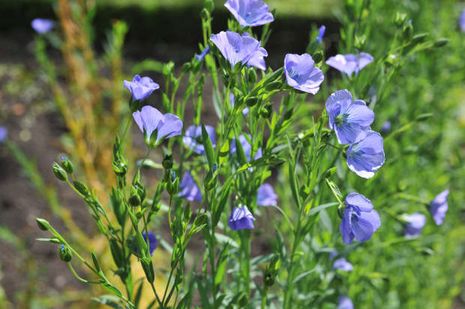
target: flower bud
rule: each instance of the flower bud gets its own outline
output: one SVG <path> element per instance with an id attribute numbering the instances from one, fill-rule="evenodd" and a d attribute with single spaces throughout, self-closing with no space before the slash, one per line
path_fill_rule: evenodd
<path id="1" fill-rule="evenodd" d="M 62 244 L 58 249 L 58 254 L 61 260 L 65 262 L 70 262 L 72 258 L 72 255 L 70 249 L 66 246 Z"/>
<path id="2" fill-rule="evenodd" d="M 211 16 L 209 11 L 207 11 L 209 10 L 205 8 L 201 11 L 200 15 L 203 20 L 208 20 L 210 17 Z"/>
<path id="3" fill-rule="evenodd" d="M 49 229 L 49 225 L 48 221 L 44 220 L 46 219 L 36 218 L 36 221 L 39 228 L 43 231 L 48 231 Z"/>
<path id="4" fill-rule="evenodd" d="M 167 169 L 171 169 L 173 165 L 173 159 L 171 154 L 166 154 L 163 159 L 162 164 L 163 168 L 169 170 Z"/>
<path id="5" fill-rule="evenodd" d="M 442 38 L 435 41 L 433 46 L 437 48 L 439 48 L 447 45 L 449 41 L 447 38 Z"/>
<path id="6" fill-rule="evenodd" d="M 89 190 L 86 185 L 78 181 L 73 181 L 73 185 L 76 190 L 84 196 L 86 197 L 91 195 Z"/>
<path id="7" fill-rule="evenodd" d="M 257 104 L 259 100 L 258 99 L 257 97 L 249 97 L 247 98 L 246 98 L 245 102 L 247 106 L 251 107 Z"/>
<path id="8" fill-rule="evenodd" d="M 259 112 L 261 117 L 268 119 L 271 116 L 272 112 L 272 108 L 271 104 L 267 104 L 261 107 Z"/>
<path id="9" fill-rule="evenodd" d="M 204 4 L 204 8 L 210 12 L 212 12 L 214 9 L 214 1 L 212 0 L 205 0 Z"/>
<path id="10" fill-rule="evenodd" d="M 74 170 L 74 169 L 73 165 L 69 159 L 66 155 L 61 155 L 60 157 L 60 161 L 61 165 L 65 171 L 69 174 L 72 174 Z"/>
<path id="11" fill-rule="evenodd" d="M 130 205 L 130 206 L 135 207 L 139 206 L 141 204 L 141 200 L 137 193 L 134 193 L 136 194 L 132 194 L 129 198 L 128 201 Z"/>
<path id="12" fill-rule="evenodd" d="M 52 166 L 52 170 L 57 179 L 58 179 L 61 181 L 66 181 L 67 179 L 67 174 L 66 172 L 58 163 L 54 162 Z"/>
<path id="13" fill-rule="evenodd" d="M 115 161 L 117 160 L 113 161 L 112 166 L 114 173 L 119 176 L 123 176 L 127 173 L 128 167 L 126 163 L 122 161 Z"/>
<path id="14" fill-rule="evenodd" d="M 319 63 L 324 59 L 323 52 L 321 51 L 317 51 L 319 52 L 314 53 L 312 57 L 315 63 Z"/>

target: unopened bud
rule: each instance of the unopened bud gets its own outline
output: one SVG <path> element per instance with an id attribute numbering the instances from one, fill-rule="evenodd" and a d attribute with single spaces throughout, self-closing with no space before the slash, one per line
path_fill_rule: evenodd
<path id="1" fill-rule="evenodd" d="M 172 155 L 168 154 L 166 156 L 165 154 L 163 161 L 162 160 L 162 165 L 164 168 L 165 169 L 171 169 L 173 165 L 173 159 Z"/>
<path id="2" fill-rule="evenodd" d="M 67 179 L 67 174 L 66 172 L 58 163 L 54 162 L 52 166 L 52 170 L 57 179 L 61 180 L 62 181 L 66 181 Z"/>
<path id="3" fill-rule="evenodd" d="M 70 262 L 72 258 L 72 255 L 70 249 L 66 246 L 62 244 L 58 249 L 58 254 L 61 260 L 65 262 Z"/>
<path id="4" fill-rule="evenodd" d="M 61 165 L 65 171 L 69 174 L 72 174 L 74 170 L 74 169 L 73 165 L 69 159 L 66 155 L 61 155 L 60 157 L 60 161 Z"/>
<path id="5" fill-rule="evenodd" d="M 36 221 L 39 228 L 43 231 L 48 231 L 49 229 L 49 225 L 48 221 L 44 220 L 46 219 L 36 218 Z"/>

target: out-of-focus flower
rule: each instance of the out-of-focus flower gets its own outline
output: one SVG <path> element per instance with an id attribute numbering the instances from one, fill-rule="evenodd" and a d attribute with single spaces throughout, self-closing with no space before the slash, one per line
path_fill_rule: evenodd
<path id="1" fill-rule="evenodd" d="M 252 214 L 248 209 L 247 206 L 242 206 L 240 207 L 235 207 L 232 212 L 229 218 L 228 224 L 231 229 L 235 231 L 246 229 L 253 229 L 254 227 L 254 223 L 255 219 Z"/>
<path id="2" fill-rule="evenodd" d="M 347 164 L 350 170 L 351 170 L 359 176 L 363 178 L 371 178 L 383 165 L 385 161 L 385 155 L 383 145 L 383 139 L 379 133 L 369 130 L 364 138 L 350 145 L 347 151 Z"/>
<path id="3" fill-rule="evenodd" d="M 436 225 L 442 225 L 443 222 L 445 218 L 445 216 L 448 210 L 448 200 L 449 190 L 447 189 L 436 196 L 430 204 L 430 212 Z"/>
<path id="4" fill-rule="evenodd" d="M 164 115 L 155 108 L 151 106 L 146 105 L 139 111 L 133 112 L 133 117 L 140 130 L 144 133 L 146 138 L 146 142 L 149 142 L 153 133 L 156 132 L 156 144 L 160 143 L 163 139 L 167 139 L 181 134 L 181 132 L 183 125 L 182 121 L 176 115 L 170 114 L 166 114 Z"/>
<path id="5" fill-rule="evenodd" d="M 367 65 L 373 61 L 373 58 L 369 53 L 361 53 L 356 55 L 352 54 L 348 54 L 344 55 L 340 54 L 329 58 L 325 63 L 343 73 L 347 74 L 348 76 L 352 76 L 353 72 L 356 75 Z"/>
<path id="6" fill-rule="evenodd" d="M 345 296 L 340 296 L 338 300 L 338 304 L 337 309 L 353 309 L 354 307 L 354 306 L 351 299 L 349 297 Z"/>
<path id="7" fill-rule="evenodd" d="M 202 195 L 200 190 L 197 184 L 194 179 L 190 173 L 186 171 L 183 176 L 180 186 L 180 189 L 179 196 L 191 202 L 201 202 L 202 200 Z"/>
<path id="8" fill-rule="evenodd" d="M 465 9 L 463 9 L 460 15 L 459 20 L 459 25 L 462 32 L 465 32 Z"/>
<path id="9" fill-rule="evenodd" d="M 329 118 L 329 127 L 335 131 L 339 143 L 344 144 L 351 144 L 365 137 L 370 128 L 370 126 L 374 120 L 374 112 L 368 107 L 364 101 L 360 100 L 353 100 L 351 93 L 347 90 L 339 90 L 332 94 L 326 101 L 326 108 Z"/>
<path id="10" fill-rule="evenodd" d="M 149 251 L 151 255 L 152 255 L 154 251 L 157 247 L 158 245 L 158 241 L 154 233 L 150 231 L 148 233 L 144 232 L 142 234 L 143 237 L 149 247 Z"/>
<path id="11" fill-rule="evenodd" d="M 318 35 L 316 38 L 316 40 L 318 43 L 322 43 L 326 30 L 326 26 L 324 25 L 323 25 L 319 28 Z"/>
<path id="12" fill-rule="evenodd" d="M 239 141 L 243 149 L 245 155 L 248 161 L 252 160 L 251 159 L 251 156 L 252 148 L 248 140 L 245 135 L 240 135 L 239 137 Z M 234 154 L 236 153 L 236 144 L 235 139 L 233 139 L 230 148 L 231 153 Z M 254 157 L 254 161 L 262 157 L 262 150 L 260 147 L 256 152 Z"/>
<path id="13" fill-rule="evenodd" d="M 8 137 L 8 131 L 6 127 L 0 126 L 0 144 L 4 142 L 5 142 Z"/>
<path id="14" fill-rule="evenodd" d="M 369 240 L 375 231 L 380 227 L 381 223 L 379 215 L 374 208 L 370 200 L 358 193 L 352 191 L 345 199 L 345 207 L 340 229 L 344 243 L 349 244 L 355 239 L 361 242 Z"/>
<path id="15" fill-rule="evenodd" d="M 40 34 L 44 34 L 49 32 L 54 28 L 55 24 L 54 20 L 39 18 L 35 18 L 37 19 L 32 20 L 31 25 L 34 31 L 35 31 Z"/>
<path id="16" fill-rule="evenodd" d="M 407 215 L 407 214 L 402 216 L 402 219 L 406 222 L 404 230 L 404 235 L 408 238 L 413 238 L 421 234 L 421 232 L 426 223 L 426 216 L 420 213 L 412 213 L 414 214 Z"/>
<path id="17" fill-rule="evenodd" d="M 265 4 L 263 0 L 228 0 L 225 4 L 225 6 L 234 16 L 241 26 L 245 27 L 250 26 L 250 27 L 259 26 L 273 22 L 274 19 L 272 14 L 269 10 L 268 4 Z"/>
<path id="18" fill-rule="evenodd" d="M 200 62 L 201 61 L 203 61 L 205 57 L 210 51 L 210 46 L 208 46 L 202 50 L 200 54 L 196 54 L 195 56 L 196 60 Z"/>
<path id="19" fill-rule="evenodd" d="M 202 127 L 193 125 L 187 129 L 183 138 L 184 144 L 193 151 L 198 154 L 204 154 L 205 150 L 204 146 L 202 142 Z M 216 137 L 215 128 L 206 124 L 205 128 L 214 148 L 216 145 Z"/>
<path id="20" fill-rule="evenodd" d="M 159 89 L 159 85 L 153 81 L 150 77 L 142 77 L 139 75 L 135 75 L 132 81 L 124 81 L 124 85 L 130 92 L 133 99 L 137 101 L 141 101 L 145 99 L 152 94 L 153 91 Z"/>
<path id="21" fill-rule="evenodd" d="M 353 270 L 353 268 L 352 264 L 342 257 L 334 261 L 333 265 L 333 269 L 338 270 L 346 271 L 349 272 Z"/>
<path id="22" fill-rule="evenodd" d="M 278 198 L 273 188 L 270 184 L 266 183 L 264 183 L 258 188 L 257 197 L 257 205 L 260 206 L 277 206 Z"/>
<path id="23" fill-rule="evenodd" d="M 233 68 L 238 62 L 249 67 L 255 67 L 262 70 L 266 69 L 265 59 L 263 58 L 269 56 L 266 50 L 260 46 L 260 42 L 246 33 L 241 35 L 235 32 L 229 31 L 223 31 L 219 33 L 212 35 L 210 39 L 215 44 L 222 54 L 230 63 Z"/>
<path id="24" fill-rule="evenodd" d="M 381 133 L 386 134 L 390 132 L 392 127 L 392 125 L 390 121 L 388 120 L 384 122 L 381 128 Z"/>
<path id="25" fill-rule="evenodd" d="M 296 54 L 286 54 L 284 62 L 284 66 L 287 84 L 295 89 L 300 90 L 304 92 L 310 93 L 314 95 L 320 90 L 320 86 L 324 79 L 324 76 L 321 70 L 315 66 L 315 62 L 309 54 L 304 54 L 300 55 Z"/>

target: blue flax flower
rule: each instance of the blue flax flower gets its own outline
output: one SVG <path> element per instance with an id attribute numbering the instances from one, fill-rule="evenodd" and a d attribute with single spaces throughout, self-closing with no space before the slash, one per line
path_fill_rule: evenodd
<path id="1" fill-rule="evenodd" d="M 445 218 L 445 216 L 448 210 L 448 200 L 449 190 L 447 189 L 436 196 L 430 204 L 430 212 L 436 225 L 442 225 L 443 222 Z"/>
<path id="2" fill-rule="evenodd" d="M 54 20 L 39 18 L 37 18 L 33 20 L 32 19 L 31 26 L 38 34 L 44 34 L 49 32 L 54 28 L 55 24 Z"/>
<path id="3" fill-rule="evenodd" d="M 133 99 L 137 101 L 141 101 L 145 99 L 152 94 L 153 91 L 159 89 L 159 85 L 155 82 L 149 77 L 142 77 L 139 75 L 135 75 L 132 81 L 124 81 L 124 85 L 130 92 Z"/>
<path id="4" fill-rule="evenodd" d="M 259 26 L 273 22 L 274 18 L 267 4 L 265 4 L 263 0 L 228 0 L 225 4 L 225 6 L 234 16 L 241 26 L 245 27 L 250 26 L 250 27 Z"/>
<path id="5" fill-rule="evenodd" d="M 202 50 L 200 54 L 196 54 L 195 56 L 196 60 L 200 62 L 203 61 L 206 56 L 210 51 L 210 46 L 208 46 Z"/>
<path id="6" fill-rule="evenodd" d="M 465 9 L 463 9 L 459 18 L 459 26 L 462 32 L 465 32 Z"/>
<path id="7" fill-rule="evenodd" d="M 343 257 L 334 261 L 333 265 L 333 269 L 338 270 L 349 272 L 353 270 L 353 267 L 351 263 L 347 261 L 344 257 Z"/>
<path id="8" fill-rule="evenodd" d="M 148 233 L 144 232 L 142 234 L 143 237 L 149 247 L 149 250 L 151 256 L 157 247 L 158 245 L 158 241 L 154 233 L 149 231 Z"/>
<path id="9" fill-rule="evenodd" d="M 320 90 L 320 86 L 324 79 L 324 76 L 321 70 L 315 66 L 315 62 L 309 54 L 304 54 L 300 55 L 296 54 L 286 54 L 284 62 L 284 66 L 287 84 L 295 89 L 305 92 L 310 93 L 314 95 Z"/>
<path id="10" fill-rule="evenodd" d="M 338 300 L 338 304 L 337 309 L 353 309 L 354 307 L 352 300 L 347 296 L 339 296 Z"/>
<path id="11" fill-rule="evenodd" d="M 356 55 L 352 54 L 341 55 L 341 54 L 331 57 L 325 63 L 343 73 L 347 74 L 348 76 L 352 76 L 353 72 L 356 75 L 367 65 L 373 61 L 373 58 L 369 53 L 361 53 Z"/>
<path id="12" fill-rule="evenodd" d="M 202 195 L 200 189 L 194 179 L 190 173 L 186 171 L 183 176 L 180 186 L 180 189 L 179 196 L 191 202 L 201 202 L 202 200 Z"/>
<path id="13" fill-rule="evenodd" d="M 212 35 L 210 39 L 218 48 L 223 56 L 228 60 L 232 67 L 239 63 L 240 63 L 249 67 L 255 67 L 262 70 L 266 69 L 265 59 L 263 58 L 269 56 L 266 50 L 260 46 L 260 42 L 246 33 L 241 35 L 235 32 L 229 31 L 223 31 L 219 33 Z"/>
<path id="14" fill-rule="evenodd" d="M 205 150 L 204 146 L 202 142 L 202 127 L 193 125 L 187 129 L 183 138 L 184 144 L 193 151 L 198 154 L 204 154 Z M 216 137 L 215 128 L 206 124 L 205 128 L 214 148 L 216 145 Z"/>
<path id="15" fill-rule="evenodd" d="M 326 30 L 326 26 L 324 25 L 323 25 L 319 28 L 318 35 L 316 38 L 316 40 L 318 43 L 322 43 Z"/>
<path id="16" fill-rule="evenodd" d="M 167 139 L 181 134 L 181 132 L 183 125 L 182 121 L 176 115 L 172 114 L 166 114 L 164 115 L 154 107 L 146 105 L 139 111 L 133 112 L 133 117 L 140 130 L 144 133 L 146 141 L 149 145 L 153 133 L 156 133 L 156 144 L 160 143 L 163 139 Z"/>
<path id="17" fill-rule="evenodd" d="M 376 172 L 382 167 L 385 161 L 385 155 L 383 145 L 383 139 L 379 133 L 369 130 L 364 138 L 350 145 L 347 151 L 347 164 L 350 170 L 351 170 L 359 176 L 367 179 L 373 177 Z"/>
<path id="18" fill-rule="evenodd" d="M 374 112 L 368 107 L 364 101 L 360 100 L 353 100 L 351 93 L 347 90 L 339 90 L 332 94 L 326 101 L 326 108 L 329 118 L 329 127 L 335 131 L 338 140 L 340 144 L 350 144 L 365 137 L 370 128 L 370 126 L 374 120 Z"/>
<path id="19" fill-rule="evenodd" d="M 273 188 L 270 184 L 266 183 L 264 183 L 258 188 L 257 197 L 257 205 L 260 206 L 277 206 L 278 198 L 278 197 Z"/>
<path id="20" fill-rule="evenodd" d="M 247 138 L 244 134 L 239 136 L 239 141 L 243 149 L 245 156 L 249 162 L 250 160 L 251 162 L 252 147 Z M 235 154 L 236 152 L 236 143 L 234 138 L 231 143 L 230 148 L 231 154 Z M 260 147 L 256 152 L 253 160 L 257 160 L 262 157 L 262 150 Z"/>
<path id="21" fill-rule="evenodd" d="M 402 216 L 402 218 L 406 223 L 404 229 L 404 233 L 405 237 L 409 238 L 413 238 L 421 234 L 421 232 L 426 223 L 426 216 L 420 213 L 412 213 L 414 214 L 407 215 L 407 214 Z"/>
<path id="22" fill-rule="evenodd" d="M 388 120 L 386 120 L 383 124 L 380 131 L 381 131 L 382 134 L 387 134 L 391 131 L 392 127 L 392 123 Z"/>
<path id="23" fill-rule="evenodd" d="M 381 225 L 379 214 L 375 211 L 372 202 L 364 196 L 358 193 L 352 192 L 345 197 L 345 207 L 340 229 L 344 243 L 349 244 L 355 239 L 361 242 L 369 240 L 373 234 Z"/>
<path id="24" fill-rule="evenodd" d="M 253 229 L 254 227 L 254 223 L 255 219 L 252 214 L 248 209 L 247 206 L 241 206 L 239 207 L 235 207 L 232 211 L 228 221 L 228 224 L 231 229 L 235 231 L 246 229 Z"/>
<path id="25" fill-rule="evenodd" d="M 8 131 L 6 127 L 0 126 L 0 144 L 4 142 L 7 139 L 8 135 Z"/>

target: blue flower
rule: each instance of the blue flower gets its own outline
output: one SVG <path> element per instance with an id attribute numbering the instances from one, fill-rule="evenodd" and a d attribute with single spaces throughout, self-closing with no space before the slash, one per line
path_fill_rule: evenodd
<path id="1" fill-rule="evenodd" d="M 139 111 L 133 112 L 133 117 L 140 130 L 145 134 L 146 143 L 151 144 L 150 141 L 153 133 L 156 133 L 156 144 L 159 144 L 163 139 L 167 139 L 181 134 L 181 132 L 183 125 L 182 121 L 176 115 L 170 114 L 166 114 L 164 115 L 155 108 L 151 106 L 146 105 Z"/>
<path id="2" fill-rule="evenodd" d="M 341 55 L 341 54 L 331 57 L 326 61 L 326 64 L 350 76 L 354 73 L 356 75 L 367 65 L 373 61 L 373 58 L 369 53 L 361 53 L 356 55 L 352 54 Z"/>
<path id="3" fill-rule="evenodd" d="M 320 86 L 324 79 L 324 76 L 321 70 L 316 67 L 313 58 L 308 54 L 304 54 L 300 55 L 296 54 L 286 54 L 284 62 L 284 66 L 287 84 L 295 89 L 300 90 L 304 92 L 310 93 L 314 95 L 320 90 Z"/>
<path id="4" fill-rule="evenodd" d="M 345 197 L 345 207 L 340 229 L 344 243 L 349 244 L 355 239 L 361 242 L 369 240 L 373 234 L 381 225 L 379 214 L 375 211 L 372 202 L 364 196 L 358 193 L 352 192 Z"/>
<path id="5" fill-rule="evenodd" d="M 245 27 L 250 26 L 250 27 L 259 26 L 273 22 L 274 19 L 272 14 L 269 10 L 268 5 L 265 4 L 263 0 L 228 0 L 225 4 L 225 6 L 234 16 L 241 26 Z"/>
<path id="6" fill-rule="evenodd" d="M 423 214 L 419 213 L 412 213 L 414 214 L 407 215 L 403 215 L 402 218 L 406 223 L 405 225 L 404 232 L 405 237 L 409 238 L 413 238 L 421 234 L 421 232 L 426 223 L 426 218 Z"/>
<path id="7" fill-rule="evenodd" d="M 249 67 L 255 67 L 262 70 L 266 69 L 265 59 L 263 58 L 269 56 L 266 50 L 260 46 L 260 42 L 255 39 L 246 33 L 241 35 L 235 32 L 229 31 L 223 31 L 219 33 L 212 35 L 210 39 L 215 44 L 222 54 L 230 63 L 233 68 L 238 62 Z"/>
<path id="8" fill-rule="evenodd" d="M 379 133 L 369 130 L 364 138 L 350 145 L 347 151 L 347 164 L 350 170 L 351 170 L 359 176 L 363 178 L 371 178 L 383 165 L 385 161 L 385 157 L 383 145 L 383 139 Z"/>
<path id="9" fill-rule="evenodd" d="M 465 8 L 464 11 L 463 9 L 459 18 L 459 25 L 462 32 L 465 32 Z"/>
<path id="10" fill-rule="evenodd" d="M 343 257 L 334 261 L 333 265 L 333 269 L 338 270 L 349 272 L 353 270 L 353 267 L 351 263 L 347 261 L 344 257 Z"/>
<path id="11" fill-rule="evenodd" d="M 319 28 L 318 35 L 316 38 L 316 40 L 318 43 L 322 43 L 325 33 L 326 29 L 326 27 L 327 26 L 323 25 Z"/>
<path id="12" fill-rule="evenodd" d="M 198 154 L 204 154 L 205 150 L 204 146 L 202 142 L 202 127 L 193 125 L 187 129 L 183 138 L 184 144 L 193 151 Z M 206 124 L 205 128 L 214 148 L 216 145 L 216 137 L 215 128 Z"/>
<path id="13" fill-rule="evenodd" d="M 200 189 L 190 173 L 186 171 L 183 176 L 180 186 L 180 189 L 179 196 L 191 202 L 201 202 L 202 200 L 202 195 Z"/>
<path id="14" fill-rule="evenodd" d="M 55 22 L 49 19 L 35 18 L 37 19 L 32 20 L 31 25 L 34 30 L 35 31 L 40 34 L 44 34 L 49 32 L 54 28 L 55 24 Z"/>
<path id="15" fill-rule="evenodd" d="M 430 204 L 430 212 L 436 225 L 442 225 L 443 222 L 445 218 L 445 216 L 448 210 L 448 200 L 449 190 L 447 189 L 436 196 Z"/>
<path id="16" fill-rule="evenodd" d="M 353 100 L 351 93 L 347 90 L 339 90 L 332 94 L 326 101 L 326 108 L 329 118 L 329 127 L 335 131 L 339 143 L 344 144 L 351 144 L 365 137 L 370 128 L 370 126 L 374 120 L 374 112 L 368 107 L 364 101 L 360 100 Z"/>
<path id="17" fill-rule="evenodd" d="M 243 149 L 245 156 L 249 162 L 250 160 L 251 162 L 251 156 L 252 148 L 248 139 L 245 135 L 240 135 L 239 137 L 239 141 Z M 234 138 L 231 143 L 230 148 L 231 154 L 235 154 L 236 152 L 236 143 Z M 257 160 L 262 157 L 262 150 L 260 147 L 256 152 L 253 160 Z"/>
<path id="18" fill-rule="evenodd" d="M 246 229 L 253 229 L 254 227 L 254 223 L 255 219 L 252 214 L 245 205 L 240 207 L 236 207 L 233 209 L 228 221 L 228 224 L 231 229 L 235 231 Z"/>
<path id="19" fill-rule="evenodd" d="M 202 50 L 200 54 L 196 54 L 195 56 L 196 60 L 200 62 L 204 60 L 205 56 L 210 52 L 210 46 L 208 46 Z"/>
<path id="20" fill-rule="evenodd" d="M 257 197 L 257 205 L 260 206 L 277 206 L 278 198 L 273 188 L 270 184 L 266 183 L 264 183 L 258 188 Z"/>
<path id="21" fill-rule="evenodd" d="M 142 235 L 147 244 L 148 244 L 149 248 L 150 255 L 152 255 L 154 251 L 157 247 L 158 245 L 158 241 L 154 233 L 149 231 L 148 233 L 143 232 Z"/>
<path id="22" fill-rule="evenodd" d="M 353 309 L 354 307 L 354 306 L 351 299 L 349 297 L 345 296 L 340 296 L 338 299 L 338 304 L 337 309 Z"/>
<path id="23" fill-rule="evenodd" d="M 8 136 L 8 131 L 6 127 L 0 126 L 0 144 L 6 141 L 6 140 Z"/>
<path id="24" fill-rule="evenodd" d="M 153 91 L 159 89 L 159 85 L 152 80 L 151 78 L 147 77 L 142 77 L 139 75 L 135 75 L 132 81 L 124 81 L 124 85 L 130 92 L 133 99 L 137 101 L 141 101 L 145 99 L 152 94 Z"/>
<path id="25" fill-rule="evenodd" d="M 390 121 L 388 120 L 386 120 L 383 124 L 381 128 L 381 133 L 386 134 L 390 132 L 392 127 L 392 125 Z"/>

